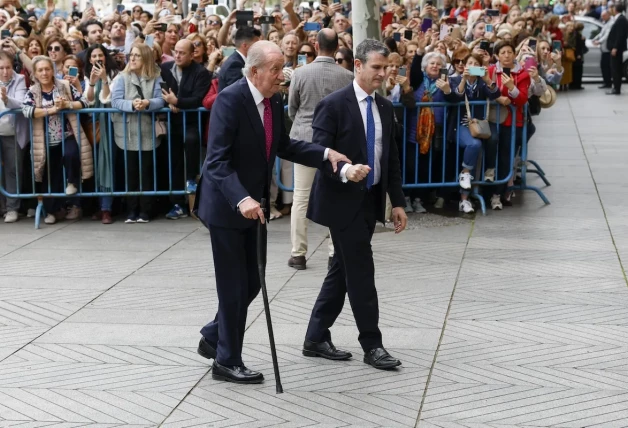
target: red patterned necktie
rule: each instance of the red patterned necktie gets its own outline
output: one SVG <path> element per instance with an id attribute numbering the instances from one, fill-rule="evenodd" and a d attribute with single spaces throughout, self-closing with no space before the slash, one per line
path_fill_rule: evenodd
<path id="1" fill-rule="evenodd" d="M 273 123 L 272 115 L 271 102 L 269 98 L 264 98 L 263 102 L 264 106 L 264 117 L 263 121 L 265 133 L 266 153 L 267 162 L 270 157 L 273 136 L 272 121 Z"/>

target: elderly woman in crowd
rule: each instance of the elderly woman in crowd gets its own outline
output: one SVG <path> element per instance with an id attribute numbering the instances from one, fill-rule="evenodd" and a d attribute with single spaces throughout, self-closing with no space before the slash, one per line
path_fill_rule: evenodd
<path id="1" fill-rule="evenodd" d="M 156 136 L 157 131 L 153 124 L 156 115 L 141 113 L 158 110 L 164 107 L 165 103 L 161 95 L 160 81 L 160 69 L 155 63 L 152 49 L 145 44 L 136 44 L 132 48 L 127 66 L 113 82 L 111 98 L 112 107 L 125 112 L 125 114 L 112 114 L 116 146 L 125 151 L 126 161 L 125 167 L 128 172 L 128 191 L 150 191 L 153 187 L 153 152 L 159 144 L 159 140 Z M 146 223 L 150 220 L 151 208 L 151 198 L 146 196 L 129 196 L 127 200 L 128 206 L 128 214 L 126 223 Z M 140 173 L 142 185 L 140 189 Z"/>
<path id="2" fill-rule="evenodd" d="M 66 111 L 85 108 L 87 104 L 78 91 L 66 81 L 55 78 L 54 64 L 50 58 L 42 56 L 33 58 L 34 76 L 35 81 L 26 94 L 22 108 L 25 117 L 31 119 L 33 128 L 32 143 L 35 181 L 42 184 L 44 192 L 60 193 L 64 191 L 69 196 L 77 193 L 81 180 L 91 178 L 93 174 L 92 150 L 86 135 L 81 128 L 76 115 Z M 63 216 L 60 198 L 44 198 L 44 205 L 47 215 L 43 221 L 47 224 L 54 224 L 56 220 L 55 214 Z M 64 175 L 68 182 L 64 184 Z M 80 134 L 80 144 L 77 139 Z"/>

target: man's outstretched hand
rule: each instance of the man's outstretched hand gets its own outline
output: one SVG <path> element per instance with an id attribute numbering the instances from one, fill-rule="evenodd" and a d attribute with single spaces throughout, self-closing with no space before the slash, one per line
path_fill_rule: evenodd
<path id="1" fill-rule="evenodd" d="M 344 155 L 334 150 L 330 149 L 328 153 L 328 155 L 327 159 L 332 165 L 332 166 L 334 173 L 337 172 L 337 166 L 338 162 L 345 162 L 351 165 L 351 161 Z"/>

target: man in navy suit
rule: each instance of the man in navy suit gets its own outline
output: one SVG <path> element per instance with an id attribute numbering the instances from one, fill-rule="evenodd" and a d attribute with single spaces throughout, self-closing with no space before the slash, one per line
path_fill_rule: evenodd
<path id="1" fill-rule="evenodd" d="M 234 43 L 236 47 L 236 51 L 228 58 L 222 66 L 219 73 L 219 85 L 218 90 L 219 92 L 236 82 L 242 79 L 242 69 L 244 68 L 248 50 L 260 39 L 261 35 L 260 31 L 252 27 L 242 26 L 236 30 L 234 38 Z"/>
<path id="2" fill-rule="evenodd" d="M 395 119 L 391 102 L 375 93 L 385 80 L 389 51 L 383 43 L 373 40 L 365 40 L 356 48 L 355 63 L 355 79 L 352 84 L 327 96 L 318 105 L 314 113 L 312 142 L 344 153 L 353 161 L 353 165 L 339 163 L 337 172 L 317 171 L 311 192 L 307 218 L 329 228 L 335 251 L 331 266 L 314 307 L 308 327 L 303 350 L 303 355 L 338 360 L 350 359 L 352 355 L 348 352 L 336 349 L 332 343 L 330 329 L 343 307 L 346 293 L 348 295 L 359 333 L 358 339 L 364 351 L 364 362 L 378 369 L 388 369 L 399 366 L 401 362 L 390 355 L 383 346 L 381 333 L 378 327 L 378 301 L 374 278 L 374 266 L 371 241 L 376 221 L 385 222 L 386 193 L 390 195 L 393 208 L 392 215 L 396 233 L 400 233 L 407 223 L 398 152 L 395 142 Z"/>
<path id="3" fill-rule="evenodd" d="M 244 70 L 246 76 L 219 94 L 212 109 L 207 155 L 203 168 L 197 197 L 199 218 L 210 230 L 219 305 L 215 319 L 202 328 L 198 351 L 203 357 L 215 359 L 212 369 L 213 379 L 242 383 L 259 383 L 263 381 L 263 374 L 247 369 L 241 357 L 248 306 L 260 291 L 256 252 L 257 246 L 256 223 L 265 221 L 264 214 L 259 202 L 263 197 L 269 202 L 269 191 L 272 171 L 276 156 L 311 167 L 323 168 L 330 174 L 335 172 L 339 161 L 350 162 L 346 157 L 331 149 L 301 141 L 290 140 L 285 129 L 283 107 L 278 91 L 283 80 L 283 53 L 273 42 L 259 41 L 249 50 Z"/>

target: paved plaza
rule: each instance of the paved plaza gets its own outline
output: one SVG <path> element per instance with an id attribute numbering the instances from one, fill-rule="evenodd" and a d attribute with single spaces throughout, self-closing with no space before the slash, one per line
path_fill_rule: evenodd
<path id="1" fill-rule="evenodd" d="M 622 263 L 628 261 L 628 97 L 608 97 L 591 86 L 579 93 L 561 94 L 557 104 L 534 121 L 538 126 L 529 157 L 540 162 L 553 186 L 543 189 L 553 204 L 546 207 L 533 192 L 517 193 L 514 207 L 471 219 L 448 221 L 446 226 L 421 224 L 397 236 L 383 229 L 373 239 L 380 306 L 380 323 L 387 348 L 404 362 L 401 370 L 380 372 L 363 363 L 349 302 L 332 331 L 334 344 L 355 353 L 352 361 L 338 362 L 303 357 L 300 352 L 310 312 L 327 269 L 326 233 L 322 227 L 311 226 L 308 270 L 298 272 L 286 266 L 290 251 L 288 218 L 270 223 L 267 280 L 285 394 L 276 395 L 261 296 L 250 307 L 244 353 L 245 364 L 266 374 L 264 385 L 244 386 L 212 381 L 209 362 L 196 354 L 200 327 L 215 315 L 217 301 L 208 231 L 191 219 L 128 225 L 120 221 L 108 227 L 91 221 L 65 222 L 35 230 L 30 219 L 11 225 L 0 224 L 0 427 L 368 427 L 474 428 L 557 427 L 628 427 L 628 290 Z M 541 180 L 530 174 L 530 183 L 543 187 Z"/>

